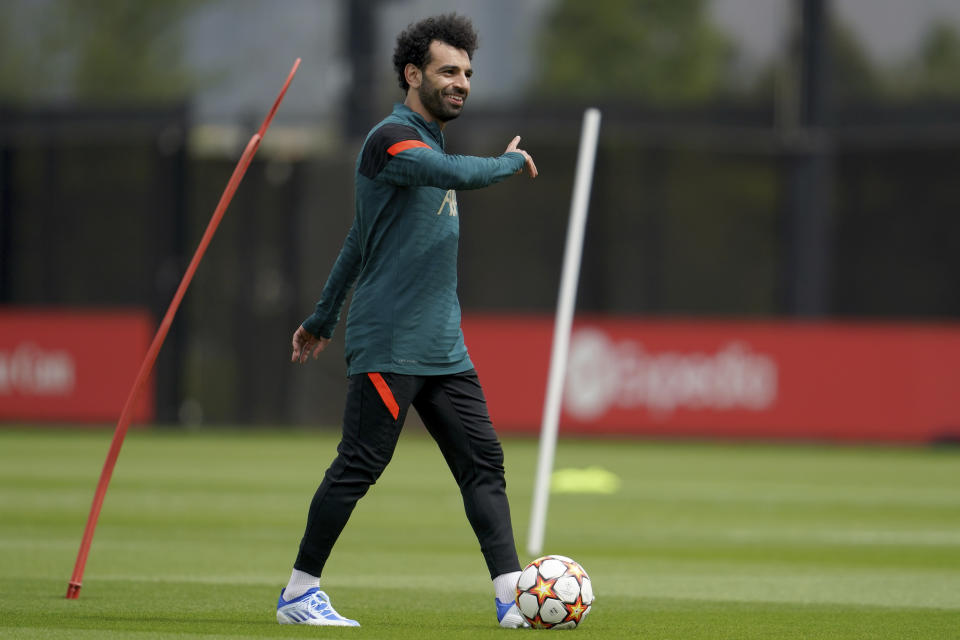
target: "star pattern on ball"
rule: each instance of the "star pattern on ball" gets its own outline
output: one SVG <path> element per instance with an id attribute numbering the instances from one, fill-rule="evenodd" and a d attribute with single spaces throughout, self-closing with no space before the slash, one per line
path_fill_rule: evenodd
<path id="1" fill-rule="evenodd" d="M 573 603 L 564 605 L 568 613 L 564 620 L 564 622 L 572 620 L 579 624 L 583 616 L 586 612 L 588 608 L 582 601 L 582 597 L 578 596 L 577 600 Z"/>
<path id="2" fill-rule="evenodd" d="M 536 585 L 529 591 L 537 597 L 539 605 L 543 605 L 546 599 L 551 598 L 558 599 L 558 597 L 554 590 L 556 579 L 544 579 L 542 576 L 538 575 Z"/>
<path id="3" fill-rule="evenodd" d="M 586 574 L 585 572 L 579 564 L 571 562 L 567 567 L 567 573 L 570 575 L 575 576 L 579 584 L 583 584 L 583 579 Z"/>

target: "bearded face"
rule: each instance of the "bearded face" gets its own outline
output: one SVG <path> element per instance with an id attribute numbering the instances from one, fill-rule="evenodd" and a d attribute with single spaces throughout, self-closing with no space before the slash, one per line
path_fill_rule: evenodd
<path id="1" fill-rule="evenodd" d="M 418 70 L 420 83 L 415 89 L 419 103 L 430 117 L 442 124 L 458 117 L 462 110 L 470 90 L 470 79 L 473 73 L 469 57 L 466 51 L 439 41 L 433 41 L 430 46 L 429 54 L 423 68 Z"/>
<path id="2" fill-rule="evenodd" d="M 462 111 L 469 90 L 459 86 L 444 86 L 434 82 L 426 73 L 418 90 L 421 102 L 430 114 L 439 122 L 446 122 L 458 117 Z"/>

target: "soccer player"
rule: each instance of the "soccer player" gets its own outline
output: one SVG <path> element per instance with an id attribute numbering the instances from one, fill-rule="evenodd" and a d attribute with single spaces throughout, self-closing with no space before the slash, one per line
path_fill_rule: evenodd
<path id="1" fill-rule="evenodd" d="M 456 190 L 481 188 L 524 172 L 535 178 L 538 172 L 530 154 L 518 148 L 519 136 L 513 139 L 501 156 L 485 158 L 446 154 L 443 132 L 446 123 L 460 115 L 470 91 L 471 61 L 478 40 L 470 20 L 450 13 L 409 25 L 398 37 L 393 62 L 406 99 L 369 132 L 355 165 L 355 218 L 314 311 L 292 335 L 292 361 L 302 363 L 317 357 L 330 341 L 348 290 L 356 285 L 346 325 L 345 348 L 349 381 L 339 451 L 312 499 L 303 536 L 288 585 L 280 594 L 276 616 L 281 624 L 358 626 L 357 622 L 337 614 L 320 585 L 321 572 L 356 503 L 379 477 L 393 455 L 409 406 L 413 406 L 438 445 L 460 489 L 468 519 L 475 532 L 494 585 L 497 619 L 502 627 L 519 627 L 525 624 L 513 601 L 520 570 L 505 487 L 502 447 L 490 421 L 483 392 L 464 343 L 456 288 L 459 223 Z"/>

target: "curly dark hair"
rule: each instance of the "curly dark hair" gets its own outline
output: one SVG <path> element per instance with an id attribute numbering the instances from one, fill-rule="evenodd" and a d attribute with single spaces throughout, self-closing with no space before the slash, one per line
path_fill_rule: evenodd
<path id="1" fill-rule="evenodd" d="M 411 24 L 398 36 L 393 58 L 394 67 L 398 75 L 400 88 L 405 91 L 409 89 L 404 72 L 407 64 L 411 63 L 422 69 L 429 63 L 429 48 L 432 41 L 436 40 L 466 51 L 471 60 L 478 43 L 478 37 L 469 18 L 450 13 L 424 19 L 419 22 Z"/>

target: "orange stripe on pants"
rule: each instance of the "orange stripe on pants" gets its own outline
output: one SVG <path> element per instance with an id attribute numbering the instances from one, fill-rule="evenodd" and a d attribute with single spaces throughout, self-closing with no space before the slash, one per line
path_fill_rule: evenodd
<path id="1" fill-rule="evenodd" d="M 380 373 L 368 373 L 368 376 L 374 385 L 386 407 L 390 412 L 394 420 L 397 420 L 399 415 L 399 407 L 388 385 Z"/>

